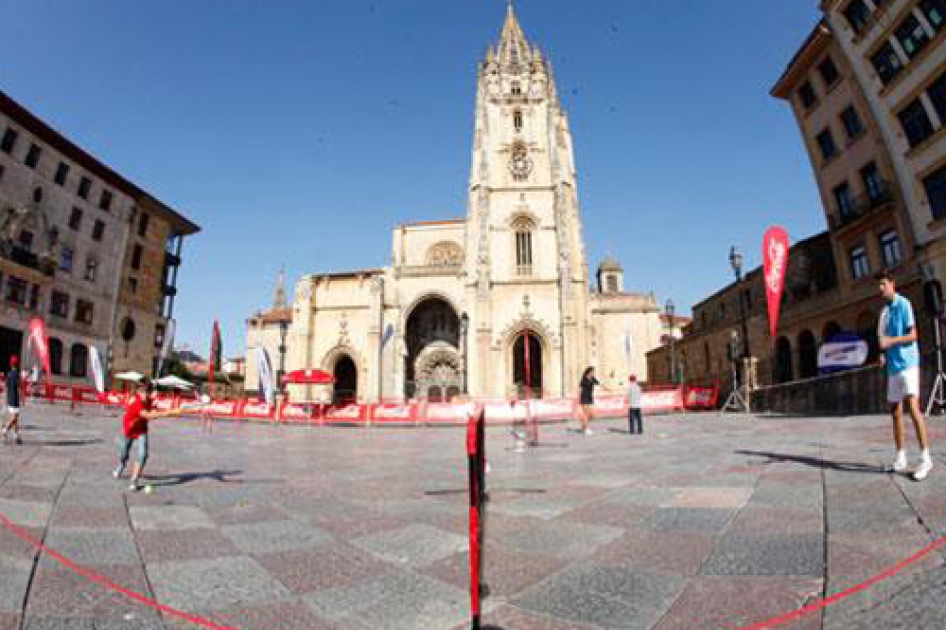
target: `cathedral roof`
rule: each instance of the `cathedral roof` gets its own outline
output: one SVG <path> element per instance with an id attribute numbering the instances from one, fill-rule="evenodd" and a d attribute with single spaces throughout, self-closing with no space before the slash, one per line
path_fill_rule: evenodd
<path id="1" fill-rule="evenodd" d="M 532 61 L 532 49 L 519 23 L 512 2 L 509 2 L 505 22 L 500 36 L 500 40 L 497 50 L 499 63 L 511 65 L 520 65 Z"/>

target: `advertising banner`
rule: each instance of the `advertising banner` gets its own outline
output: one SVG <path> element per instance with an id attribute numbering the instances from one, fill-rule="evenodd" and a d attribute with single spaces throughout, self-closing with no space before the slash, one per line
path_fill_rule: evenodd
<path id="1" fill-rule="evenodd" d="M 780 312 L 781 302 L 788 265 L 789 251 L 789 238 L 787 233 L 782 227 L 772 227 L 766 232 L 763 241 L 764 278 L 765 282 L 771 338 L 775 340 Z"/>

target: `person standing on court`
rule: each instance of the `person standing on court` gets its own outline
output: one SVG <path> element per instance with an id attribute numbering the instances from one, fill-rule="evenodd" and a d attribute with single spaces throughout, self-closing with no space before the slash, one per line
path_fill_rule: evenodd
<path id="1" fill-rule="evenodd" d="M 148 458 L 148 427 L 149 421 L 161 418 L 180 416 L 180 410 L 176 409 L 166 412 L 160 412 L 152 411 L 152 401 L 155 388 L 149 379 L 144 379 L 137 384 L 135 393 L 128 399 L 122 423 L 122 433 L 119 440 L 119 462 L 112 474 L 117 479 L 121 477 L 130 455 L 132 444 L 137 441 L 138 445 L 138 458 L 133 467 L 129 490 L 136 491 L 140 489 L 139 480 Z"/>
<path id="2" fill-rule="evenodd" d="M 9 420 L 3 430 L 3 437 L 5 441 L 12 430 L 14 438 L 15 444 L 23 444 L 19 434 L 19 425 L 21 402 L 21 373 L 18 366 L 19 361 L 17 355 L 11 355 L 9 360 L 10 368 L 6 376 L 6 392 Z"/>
<path id="3" fill-rule="evenodd" d="M 639 435 L 643 433 L 642 416 L 642 391 L 635 375 L 631 374 L 629 378 L 629 383 L 627 393 L 629 408 L 628 412 L 629 420 L 629 433 L 632 435 Z"/>
<path id="4" fill-rule="evenodd" d="M 580 396 L 579 400 L 580 408 L 580 418 L 582 425 L 582 432 L 586 435 L 591 436 L 592 432 L 589 426 L 591 414 L 594 403 L 594 386 L 601 384 L 595 377 L 595 367 L 588 367 L 584 372 L 580 382 Z"/>
<path id="5" fill-rule="evenodd" d="M 878 336 L 879 346 L 882 351 L 881 364 L 886 366 L 888 384 L 887 398 L 890 406 L 893 423 L 896 458 L 892 467 L 895 472 L 906 472 L 908 465 L 904 443 L 905 438 L 902 420 L 903 402 L 908 407 L 921 449 L 920 463 L 913 473 L 913 478 L 918 481 L 925 479 L 933 467 L 930 451 L 925 420 L 919 406 L 920 382 L 920 359 L 915 318 L 912 305 L 906 297 L 897 293 L 895 280 L 889 272 L 883 271 L 875 276 L 878 282 L 879 290 L 886 303 L 880 315 L 878 325 Z"/>

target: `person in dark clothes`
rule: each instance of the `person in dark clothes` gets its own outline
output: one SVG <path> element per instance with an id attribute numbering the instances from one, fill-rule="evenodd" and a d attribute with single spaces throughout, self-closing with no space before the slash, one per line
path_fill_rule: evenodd
<path id="1" fill-rule="evenodd" d="M 593 435 L 589 426 L 592 410 L 594 403 L 594 387 L 600 384 L 595 377 L 595 371 L 594 367 L 588 367 L 584 372 L 580 384 L 580 395 L 579 399 L 581 428 L 582 432 L 586 435 Z"/>
<path id="2" fill-rule="evenodd" d="M 627 393 L 629 408 L 629 434 L 643 434 L 642 413 L 642 391 L 640 386 L 637 381 L 636 376 L 632 374 L 629 378 L 629 383 Z"/>
<path id="3" fill-rule="evenodd" d="M 16 444 L 23 444 L 19 434 L 19 425 L 21 401 L 21 381 L 22 377 L 18 365 L 19 361 L 16 355 L 10 356 L 10 369 L 6 377 L 6 395 L 9 419 L 7 424 L 3 430 L 3 437 L 5 441 L 12 430 L 13 437 Z"/>

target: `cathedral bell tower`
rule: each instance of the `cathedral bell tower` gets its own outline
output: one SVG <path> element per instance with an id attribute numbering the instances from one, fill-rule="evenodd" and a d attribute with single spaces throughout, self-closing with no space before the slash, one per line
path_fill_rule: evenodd
<path id="1" fill-rule="evenodd" d="M 510 338 L 518 334 L 532 335 L 541 341 L 543 395 L 574 390 L 587 355 L 588 269 L 581 228 L 572 143 L 568 120 L 557 95 L 551 64 L 539 48 L 528 41 L 510 2 L 498 43 L 488 47 L 484 61 L 479 65 L 466 237 L 466 307 L 470 317 L 470 363 L 497 366 L 523 359 L 508 358 Z M 510 384 L 523 381 L 507 365 L 504 373 L 479 377 L 491 382 L 471 383 L 472 391 L 488 391 L 495 395 L 509 395 Z"/>

